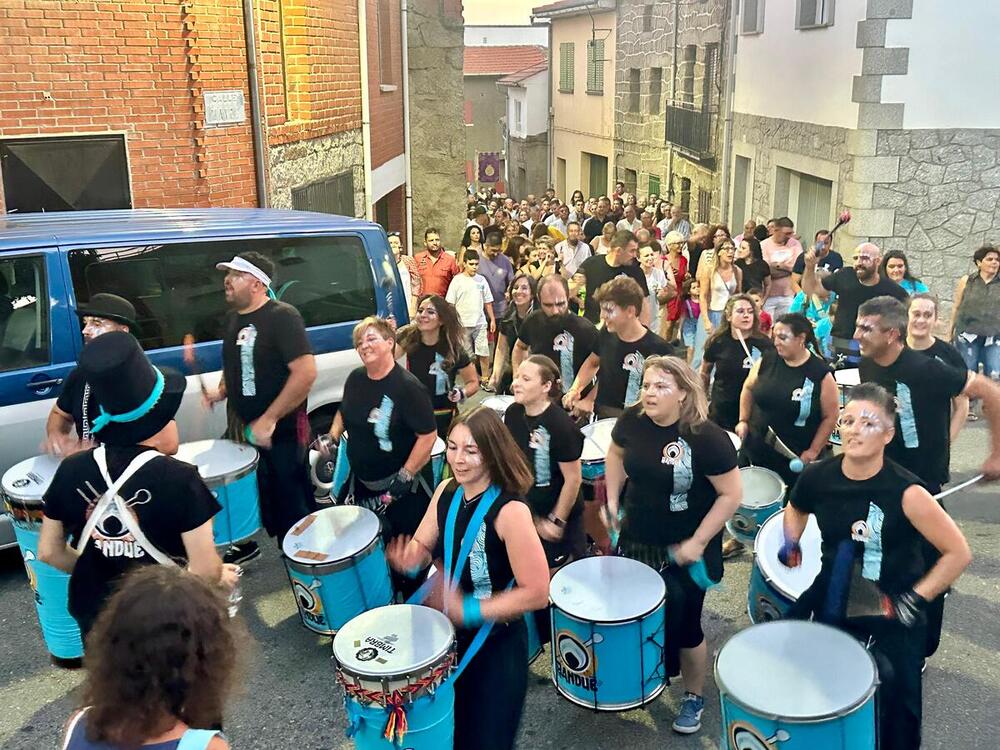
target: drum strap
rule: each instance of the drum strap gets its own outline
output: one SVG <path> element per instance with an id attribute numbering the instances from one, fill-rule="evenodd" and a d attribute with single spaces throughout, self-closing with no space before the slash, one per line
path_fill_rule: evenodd
<path id="1" fill-rule="evenodd" d="M 95 449 L 92 455 L 108 488 L 91 512 L 90 516 L 77 542 L 76 548 L 77 554 L 82 554 L 100 518 L 108 507 L 114 506 L 120 520 L 133 536 L 136 542 L 158 563 L 168 566 L 177 566 L 176 562 L 151 544 L 139 525 L 137 520 L 125 502 L 118 494 L 122 487 L 135 473 L 152 460 L 164 454 L 154 450 L 144 451 L 133 459 L 116 481 L 112 482 L 108 470 L 106 456 L 106 448 L 102 445 Z"/>

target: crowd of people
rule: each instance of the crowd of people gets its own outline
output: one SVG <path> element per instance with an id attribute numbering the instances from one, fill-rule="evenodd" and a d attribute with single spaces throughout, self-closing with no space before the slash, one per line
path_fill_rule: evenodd
<path id="1" fill-rule="evenodd" d="M 456 685 L 455 748 L 513 748 L 528 689 L 527 615 L 545 629 L 549 579 L 563 565 L 591 554 L 621 554 L 661 571 L 669 600 L 664 660 L 668 677 L 680 676 L 685 693 L 672 729 L 686 735 L 700 730 L 709 653 L 702 625 L 706 589 L 692 571 L 697 565 L 713 584 L 723 579 L 724 558 L 742 550 L 723 530 L 743 499 L 740 467 L 751 464 L 775 470 L 790 488 L 781 561 L 790 568 L 802 563 L 799 541 L 809 515 L 815 515 L 823 536 L 822 571 L 792 613 L 840 627 L 870 645 L 881 667 L 880 748 L 917 748 L 920 735 L 921 667 L 940 639 L 944 594 L 970 561 L 966 539 L 934 497 L 949 480 L 949 447 L 966 421 L 969 399 L 980 402 L 993 447 L 982 469 L 988 479 L 1000 478 L 999 251 L 988 245 L 975 252 L 976 271 L 961 279 L 951 323 L 957 349 L 935 336 L 938 302 L 909 272 L 905 256 L 863 242 L 846 265 L 830 231 L 817 232 L 805 251 L 788 217 L 746 224 L 735 239 L 724 225 L 689 224 L 681 207 L 655 197 L 639 201 L 619 184 L 611 197 L 590 198 L 470 196 L 468 226 L 454 252 L 443 247 L 438 229 L 426 228 L 423 248 L 412 256 L 389 234 L 411 322 L 370 316 L 355 326 L 353 340 L 361 365 L 351 373 L 322 450 L 338 452 L 342 438 L 351 472 L 334 502 L 362 505 L 379 514 L 396 590 L 408 595 L 445 559 L 460 559 L 464 539 L 477 538 L 472 555 L 427 600 L 452 618 L 461 655 L 485 622 L 493 627 Z M 135 314 L 126 300 L 105 294 L 80 311 L 86 342 L 79 365 L 49 419 L 47 447 L 64 457 L 46 497 L 39 558 L 70 573 L 70 609 L 87 637 L 87 689 L 66 736 L 72 750 L 169 745 L 198 728 L 200 746 L 220 750 L 225 698 L 233 676 L 235 626 L 225 615 L 225 598 L 238 582 L 238 567 L 262 553 L 255 544 L 231 548 L 223 561 L 212 542 L 212 518 L 220 507 L 192 467 L 172 458 L 180 441 L 175 420 L 185 378 L 148 362 L 135 338 Z M 244 253 L 219 266 L 229 304 L 220 383 L 203 387 L 205 408 L 226 401 L 229 440 L 254 444 L 260 455 L 260 503 L 267 533 L 278 541 L 316 506 L 305 461 L 310 438 L 304 403 L 317 372 L 301 317 L 292 306 L 269 298 L 271 263 L 256 253 Z M 615 419 L 600 492 L 582 481 L 583 428 L 594 419 Z M 858 575 L 879 594 L 879 616 L 854 617 L 850 607 Z M 144 666 L 115 673 L 96 666 L 114 642 Z M 502 415 L 488 407 L 459 408 L 480 389 L 513 396 Z M 435 485 L 429 458 L 439 437 L 445 440 L 448 476 Z M 860 384 L 842 393 L 832 373 L 844 365 L 858 368 Z M 828 440 L 838 428 L 843 451 L 833 456 Z M 113 707 L 142 697 L 134 713 Z"/>

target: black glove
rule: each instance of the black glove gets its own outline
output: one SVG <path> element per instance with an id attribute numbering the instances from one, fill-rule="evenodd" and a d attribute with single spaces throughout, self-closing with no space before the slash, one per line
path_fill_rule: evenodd
<path id="1" fill-rule="evenodd" d="M 405 467 L 400 469 L 396 476 L 393 479 L 386 491 L 390 495 L 395 499 L 397 499 L 410 492 L 413 484 L 413 476 Z"/>
<path id="2" fill-rule="evenodd" d="M 924 622 L 926 618 L 925 611 L 928 601 L 911 589 L 889 598 L 889 605 L 891 609 L 890 617 L 894 618 L 906 627 L 913 627 Z"/>
<path id="3" fill-rule="evenodd" d="M 461 386 L 455 385 L 449 392 L 448 397 L 451 402 L 456 404 L 460 404 L 466 400 L 466 394 L 464 388 Z"/>

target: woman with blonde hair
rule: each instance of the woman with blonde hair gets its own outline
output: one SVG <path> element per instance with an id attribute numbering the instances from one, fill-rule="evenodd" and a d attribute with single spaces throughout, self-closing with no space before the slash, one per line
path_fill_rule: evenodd
<path id="1" fill-rule="evenodd" d="M 702 612 L 706 588 L 722 579 L 722 529 L 743 498 L 735 448 L 726 432 L 707 419 L 708 403 L 699 377 L 683 359 L 660 355 L 645 360 L 640 401 L 626 409 L 614 427 L 606 462 L 607 502 L 606 522 L 613 537 L 619 533 L 619 552 L 661 570 L 671 604 L 667 615 L 665 662 L 668 676 L 681 675 L 685 692 L 673 730 L 689 735 L 700 730 L 704 701 L 702 696 L 708 661 L 708 652 L 702 628 Z"/>

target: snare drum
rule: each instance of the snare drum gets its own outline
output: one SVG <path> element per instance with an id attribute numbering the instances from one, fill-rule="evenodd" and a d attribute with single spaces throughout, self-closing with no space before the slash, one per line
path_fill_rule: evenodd
<path id="1" fill-rule="evenodd" d="M 740 506 L 726 525 L 731 535 L 739 541 L 749 545 L 753 543 L 761 524 L 776 513 L 781 510 L 786 490 L 786 485 L 780 476 L 775 472 L 763 467 L 753 466 L 739 469 L 744 493 Z"/>
<path id="2" fill-rule="evenodd" d="M 720 693 L 723 739 L 720 747 L 730 750 L 766 750 L 779 747 L 783 750 L 873 750 L 876 745 L 875 700 L 877 669 L 871 655 L 851 636 L 827 625 L 801 621 L 778 621 L 752 626 L 735 634 L 721 648 L 715 661 L 715 677 Z"/>
<path id="3" fill-rule="evenodd" d="M 337 667 L 337 678 L 345 691 L 345 708 L 349 724 L 347 733 L 358 750 L 397 750 L 402 747 L 414 750 L 451 750 L 454 736 L 454 688 L 448 678 L 456 663 L 455 631 L 447 616 L 429 607 L 404 604 L 377 608 L 364 613 L 347 622 L 334 639 L 333 652 Z M 405 725 L 405 734 L 385 737 L 390 720 L 398 728 Z"/>
<path id="4" fill-rule="evenodd" d="M 481 405 L 492 410 L 497 413 L 502 421 L 506 411 L 510 405 L 514 403 L 514 397 L 510 395 L 506 395 L 496 394 L 484 399 Z"/>
<path id="5" fill-rule="evenodd" d="M 783 523 L 785 511 L 779 511 L 763 523 L 754 543 L 754 565 L 752 570 L 748 594 L 748 611 L 750 619 L 754 624 L 780 619 L 785 616 L 790 608 L 813 582 L 821 567 L 821 535 L 815 517 L 810 515 L 801 539 L 802 563 L 795 568 L 787 568 L 778 559 L 778 554 L 784 542 Z"/>
<path id="6" fill-rule="evenodd" d="M 205 440 L 181 444 L 175 457 L 179 460 L 195 465 L 200 475 L 222 507 L 213 520 L 214 543 L 219 546 L 230 545 L 247 539 L 261 529 L 261 516 L 258 498 L 257 470 L 258 454 L 254 447 L 225 440 Z"/>
<path id="7" fill-rule="evenodd" d="M 83 646 L 79 626 L 68 610 L 68 595 L 69 575 L 38 560 L 38 546 L 43 513 L 43 497 L 50 484 L 59 465 L 59 458 L 43 454 L 16 464 L 5 472 L 0 482 L 5 510 L 10 514 L 15 535 L 24 562 L 29 584 L 31 588 L 44 641 L 54 663 L 61 666 L 76 666 L 83 655 Z"/>
<path id="8" fill-rule="evenodd" d="M 614 417 L 595 421 L 581 428 L 584 439 L 581 461 L 582 476 L 585 483 L 592 484 L 605 476 L 605 460 L 610 447 L 612 430 L 617 420 Z"/>
<path id="9" fill-rule="evenodd" d="M 283 556 L 289 580 L 303 624 L 307 628 L 323 635 L 333 635 L 350 619 L 368 610 L 389 604 L 393 597 L 390 575 L 384 553 L 379 519 L 374 513 L 360 506 L 338 506 L 319 510 L 305 517 L 286 534 L 283 544 Z"/>
<path id="10" fill-rule="evenodd" d="M 834 377 L 837 384 L 838 392 L 839 408 L 843 409 L 846 405 L 851 389 L 855 386 L 860 384 L 860 371 L 856 368 L 848 368 L 834 371 Z M 841 437 L 839 431 L 839 427 L 835 426 L 830 436 L 829 441 L 830 445 L 841 445 Z"/>
<path id="11" fill-rule="evenodd" d="M 553 576 L 550 586 L 552 644 L 552 678 L 558 692 L 573 703 L 600 711 L 624 711 L 641 706 L 655 699 L 664 689 L 666 682 L 663 653 L 665 644 L 665 583 L 656 571 L 642 563 L 624 557 L 603 556 L 582 559 L 566 565 Z"/>

